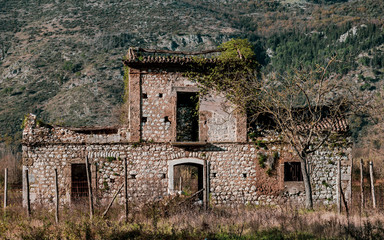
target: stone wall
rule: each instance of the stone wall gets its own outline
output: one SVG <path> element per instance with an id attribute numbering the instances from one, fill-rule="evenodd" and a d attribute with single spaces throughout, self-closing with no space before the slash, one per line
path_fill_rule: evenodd
<path id="1" fill-rule="evenodd" d="M 29 169 L 31 199 L 34 204 L 52 204 L 54 199 L 54 168 L 58 168 L 60 195 L 60 203 L 65 204 L 71 203 L 71 164 L 84 163 L 87 155 L 91 166 L 93 187 L 97 201 L 103 204 L 107 203 L 123 182 L 123 158 L 128 160 L 129 191 L 130 201 L 137 202 L 152 201 L 172 194 L 169 183 L 170 163 L 174 160 L 178 160 L 182 163 L 198 161 L 206 161 L 208 168 L 208 180 L 211 205 L 267 204 L 289 199 L 300 202 L 304 199 L 303 182 L 284 182 L 284 162 L 298 161 L 291 150 L 283 144 L 275 141 L 265 141 L 265 146 L 260 147 L 253 143 L 223 143 L 215 142 L 200 146 L 189 146 L 179 147 L 169 143 L 137 143 L 121 142 L 107 143 L 65 142 L 53 137 L 48 134 L 42 141 L 24 143 L 23 150 L 23 161 L 24 169 Z M 310 169 L 313 188 L 314 200 L 319 203 L 330 204 L 335 202 L 336 186 L 336 161 L 340 158 L 343 164 L 342 175 L 344 190 L 349 197 L 351 173 L 350 148 L 333 148 L 327 147 L 315 153 L 311 160 Z M 42 137 L 46 132 L 47 128 L 34 126 L 32 134 Z M 260 164 L 260 156 L 265 156 L 265 164 Z M 123 194 L 119 194 L 118 201 L 122 201 Z M 59 128 L 50 132 L 60 132 Z M 63 135 L 64 140 L 70 136 Z M 36 139 L 30 136 L 25 139 Z M 75 136 L 80 137 L 76 132 Z"/>
<path id="2" fill-rule="evenodd" d="M 168 72 L 160 70 L 146 69 L 143 70 L 131 69 L 130 80 L 132 89 L 129 90 L 130 102 L 131 108 L 140 109 L 138 114 L 136 109 L 130 116 L 130 124 L 137 124 L 140 117 L 140 129 L 141 139 L 145 141 L 163 142 L 176 141 L 177 138 L 176 133 L 177 112 L 176 107 L 178 92 L 200 92 L 196 83 L 191 81 L 179 72 Z M 221 95 L 211 92 L 205 96 L 201 96 L 199 100 L 199 141 L 216 142 L 235 142 L 239 139 L 246 139 L 246 122 L 242 122 L 240 118 L 245 116 L 237 115 L 233 106 Z M 136 131 L 134 126 L 130 126 L 131 132 Z M 140 88 L 140 94 L 132 93 Z M 240 133 L 245 136 L 239 137 Z M 133 105 L 140 105 L 135 107 Z"/>
<path id="3" fill-rule="evenodd" d="M 109 143 L 126 142 L 130 140 L 130 134 L 126 128 L 122 128 L 116 129 L 115 133 L 101 134 L 96 134 L 92 131 L 102 131 L 102 129 L 97 129 L 87 128 L 81 129 L 81 132 L 89 132 L 87 133 L 80 133 L 75 130 L 68 129 L 68 128 L 53 126 L 47 126 L 43 123 L 38 122 L 35 115 L 30 114 L 26 120 L 25 127 L 23 131 L 23 143 L 34 144 L 36 143 L 41 144 L 48 143 L 46 144 L 57 143 L 75 143 L 79 144 L 102 143 Z M 106 132 L 111 129 L 106 128 Z"/>
<path id="4" fill-rule="evenodd" d="M 319 150 L 314 153 L 310 161 L 310 171 L 312 179 L 312 184 L 314 187 L 313 198 L 319 201 L 323 201 L 324 204 L 332 203 L 336 203 L 336 197 L 337 167 L 337 163 L 340 159 L 341 163 L 341 183 L 344 190 L 347 201 L 349 201 L 351 197 L 350 194 L 352 190 L 351 188 L 352 174 L 352 159 L 351 155 L 352 151 L 351 146 L 348 146 L 348 144 L 344 144 L 342 147 L 338 147 L 326 146 Z"/>
<path id="5" fill-rule="evenodd" d="M 84 163 L 87 156 L 91 165 L 92 184 L 97 202 L 103 204 L 107 203 L 123 183 L 123 159 L 128 161 L 129 191 L 129 201 L 137 202 L 153 201 L 173 194 L 173 167 L 177 164 L 194 164 L 207 166 L 207 187 L 212 205 L 272 204 L 280 201 L 293 200 L 301 203 L 304 198 L 303 181 L 284 181 L 284 162 L 297 162 L 298 160 L 293 151 L 272 133 L 270 138 L 260 139 L 262 145 L 247 141 L 247 124 L 245 114 L 240 113 L 221 95 L 211 92 L 199 98 L 199 118 L 198 129 L 199 141 L 192 143 L 177 143 L 177 92 L 199 92 L 198 85 L 183 76 L 178 69 L 150 69 L 142 64 L 140 69 L 130 68 L 128 89 L 129 93 L 128 108 L 129 126 L 121 128 L 84 128 L 80 129 L 51 126 L 38 122 L 33 114 L 26 119 L 26 124 L 23 134 L 23 168 L 29 170 L 31 201 L 35 204 L 52 204 L 54 199 L 54 168 L 58 170 L 59 177 L 60 199 L 61 204 L 72 203 L 73 191 L 72 165 Z M 342 160 L 342 182 L 346 197 L 350 197 L 351 187 L 351 164 L 349 141 L 347 139 L 340 144 L 326 146 L 312 155 L 308 167 L 312 179 L 314 201 L 328 205 L 335 202 L 336 188 L 336 161 Z M 25 179 L 23 179 L 24 195 L 25 200 Z M 118 201 L 122 201 L 123 195 L 119 194 Z"/>

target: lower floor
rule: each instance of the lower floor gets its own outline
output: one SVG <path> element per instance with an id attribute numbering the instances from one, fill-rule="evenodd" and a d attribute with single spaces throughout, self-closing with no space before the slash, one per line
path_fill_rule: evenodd
<path id="1" fill-rule="evenodd" d="M 124 167 L 126 162 L 128 182 L 128 196 L 130 201 L 144 202 L 160 199 L 170 195 L 179 194 L 190 196 L 196 193 L 197 198 L 210 204 L 215 205 L 273 204 L 281 200 L 291 199 L 299 202 L 304 199 L 304 186 L 300 163 L 288 147 L 280 144 L 270 144 L 260 147 L 252 143 L 214 143 L 198 145 L 176 145 L 169 143 L 126 143 L 104 144 L 60 144 L 56 143 L 31 146 L 23 146 L 23 170 L 28 169 L 30 199 L 32 204 L 53 204 L 55 199 L 55 168 L 58 173 L 59 200 L 61 204 L 68 204 L 88 198 L 88 190 L 86 158 L 89 163 L 91 186 L 96 202 L 103 204 L 107 203 L 124 183 L 125 175 Z M 317 152 L 310 158 L 306 167 L 310 174 L 314 201 L 323 204 L 334 204 L 336 195 L 337 160 L 341 159 L 341 176 L 344 193 L 348 199 L 351 191 L 351 161 L 349 152 L 342 149 L 324 149 Z M 23 176 L 24 200 L 26 196 L 26 175 Z M 124 195 L 122 191 L 117 196 L 118 202 L 123 202 Z"/>

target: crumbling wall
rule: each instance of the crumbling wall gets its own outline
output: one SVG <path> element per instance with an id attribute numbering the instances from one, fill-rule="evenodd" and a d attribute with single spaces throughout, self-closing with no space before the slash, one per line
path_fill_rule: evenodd
<path id="1" fill-rule="evenodd" d="M 232 142 L 237 142 L 237 135 L 240 135 L 237 131 L 238 125 L 237 126 L 238 121 L 236 113 L 236 109 L 222 96 L 216 93 L 213 98 L 211 95 L 202 97 L 200 108 L 200 110 L 202 125 L 207 128 L 206 135 L 203 139 L 209 142 L 219 142 L 223 141 Z M 242 126 L 245 128 L 247 126 Z"/>
<path id="2" fill-rule="evenodd" d="M 332 203 L 336 203 L 337 179 L 337 162 L 341 160 L 341 182 L 343 191 L 347 201 L 351 199 L 352 163 L 352 156 L 351 158 L 352 150 L 350 144 L 344 144 L 343 147 L 335 147 L 325 146 L 313 154 L 310 160 L 310 171 L 313 189 L 313 196 L 314 200 L 323 201 L 324 204 Z"/>
<path id="3" fill-rule="evenodd" d="M 208 163 L 210 200 L 213 205 L 273 204 L 283 200 L 289 199 L 300 202 L 304 200 L 303 182 L 284 182 L 284 162 L 298 161 L 290 148 L 272 138 L 265 140 L 262 146 L 255 143 L 213 143 L 200 146 L 190 146 L 178 147 L 168 143 L 134 143 L 124 142 L 98 143 L 75 142 L 86 137 L 74 132 L 72 139 L 69 133 L 61 135 L 55 135 L 56 131 L 48 130 L 44 127 L 34 127 L 33 133 L 28 128 L 24 134 L 23 161 L 24 169 L 29 169 L 31 199 L 34 204 L 53 204 L 54 196 L 54 168 L 58 169 L 60 194 L 60 203 L 66 204 L 71 202 L 71 164 L 85 163 L 85 156 L 88 156 L 91 167 L 92 183 L 96 199 L 102 204 L 107 203 L 123 182 L 123 160 L 127 159 L 128 164 L 129 188 L 130 201 L 137 202 L 152 201 L 169 195 L 169 178 L 168 173 L 170 161 L 178 159 L 201 159 Z M 350 157 L 350 148 L 347 146 L 336 148 L 325 147 L 314 154 L 310 162 L 310 167 L 313 189 L 314 201 L 328 205 L 335 203 L 336 189 L 336 162 L 338 158 L 342 159 L 342 176 L 344 192 L 348 198 L 350 191 L 351 168 Z M 28 142 L 28 140 L 35 140 L 38 135 L 38 140 L 46 139 L 40 142 Z M 122 192 L 117 198 L 120 203 L 123 199 Z"/>
<path id="4" fill-rule="evenodd" d="M 162 142 L 177 141 L 176 125 L 177 123 L 177 92 L 200 92 L 197 83 L 191 81 L 178 72 L 169 72 L 158 70 L 152 70 L 148 69 L 140 71 L 141 99 L 140 98 L 141 106 L 141 136 L 142 140 L 147 141 Z M 239 118 L 235 113 L 235 109 L 224 97 L 212 92 L 200 98 L 198 109 L 199 121 L 199 141 L 216 142 L 236 142 L 239 134 L 245 135 L 246 124 L 239 124 Z M 139 102 L 133 99 L 131 104 L 136 104 Z M 133 70 L 137 75 L 137 70 Z M 135 82 L 139 85 L 139 80 Z M 241 132 L 239 128 L 243 128 Z"/>
<path id="5" fill-rule="evenodd" d="M 24 166 L 30 170 L 30 183 L 31 201 L 35 203 L 50 204 L 54 199 L 54 168 L 58 168 L 61 203 L 70 203 L 71 170 L 71 164 L 84 163 L 86 154 L 91 166 L 94 192 L 96 199 L 105 204 L 113 195 L 121 185 L 123 181 L 123 159 L 128 159 L 129 189 L 130 201 L 152 201 L 169 195 L 168 182 L 168 162 L 177 159 L 189 158 L 206 160 L 209 165 L 209 176 L 211 199 L 213 205 L 233 205 L 249 203 L 259 204 L 260 196 L 264 197 L 277 198 L 282 186 L 279 182 L 278 175 L 279 169 L 275 169 L 275 173 L 269 176 L 264 169 L 258 165 L 257 152 L 256 148 L 249 144 L 218 144 L 192 149 L 179 148 L 167 143 L 150 144 L 146 143 L 141 145 L 123 144 L 77 145 L 73 144 L 55 145 L 44 145 L 25 148 Z M 118 198 L 120 202 L 123 197 L 121 192 Z"/>
<path id="6" fill-rule="evenodd" d="M 85 128 L 78 132 L 64 127 L 54 126 L 44 126 L 47 125 L 36 120 L 36 115 L 30 114 L 26 120 L 25 127 L 23 131 L 23 143 L 31 145 L 36 143 L 41 144 L 48 143 L 46 144 L 59 143 L 74 143 L 81 144 L 102 143 L 106 143 L 127 142 L 130 138 L 130 134 L 126 128 L 121 128 L 117 129 L 116 133 L 108 134 L 102 134 L 104 133 L 97 134 L 91 133 L 95 130 L 89 130 L 92 128 Z M 90 133 L 83 133 L 88 132 Z"/>

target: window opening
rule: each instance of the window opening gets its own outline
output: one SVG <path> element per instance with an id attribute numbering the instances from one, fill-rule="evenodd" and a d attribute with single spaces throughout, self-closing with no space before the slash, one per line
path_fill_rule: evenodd
<path id="1" fill-rule="evenodd" d="M 73 201 L 77 201 L 85 198 L 88 197 L 88 186 L 86 168 L 85 164 L 72 164 L 71 167 L 71 198 Z"/>
<path id="2" fill-rule="evenodd" d="M 285 162 L 284 165 L 284 181 L 303 181 L 303 178 L 301 170 L 301 163 L 299 162 Z"/>
<path id="3" fill-rule="evenodd" d="M 142 123 L 146 123 L 147 121 L 147 117 L 142 117 L 141 121 Z"/>
<path id="4" fill-rule="evenodd" d="M 197 92 L 177 92 L 177 114 L 176 119 L 177 117 L 176 136 L 177 136 L 176 140 L 179 142 L 191 142 L 198 141 L 198 120 L 199 116 L 198 111 L 198 104 L 199 98 Z"/>
<path id="5" fill-rule="evenodd" d="M 163 96 L 162 92 L 161 94 L 160 92 L 158 96 L 160 97 L 158 98 L 160 98 L 164 97 Z"/>
<path id="6" fill-rule="evenodd" d="M 143 99 L 147 99 L 148 97 L 146 93 L 143 93 L 142 96 Z"/>

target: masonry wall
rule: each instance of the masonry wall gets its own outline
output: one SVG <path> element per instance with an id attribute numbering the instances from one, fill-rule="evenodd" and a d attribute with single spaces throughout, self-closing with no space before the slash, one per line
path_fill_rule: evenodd
<path id="1" fill-rule="evenodd" d="M 128 160 L 129 187 L 129 201 L 137 203 L 156 200 L 174 194 L 170 177 L 174 163 L 184 164 L 195 163 L 207 165 L 210 202 L 213 205 L 273 204 L 282 201 L 292 200 L 300 203 L 305 199 L 303 182 L 292 182 L 284 181 L 284 163 L 299 161 L 292 150 L 275 137 L 260 139 L 262 145 L 247 141 L 246 116 L 240 113 L 220 95 L 213 92 L 199 98 L 199 140 L 197 144 L 177 144 L 176 130 L 177 92 L 199 92 L 198 86 L 183 76 L 178 70 L 140 69 L 131 68 L 129 76 L 129 127 L 116 129 L 112 132 L 86 129 L 74 130 L 60 127 L 46 126 L 37 124 L 35 116 L 29 115 L 23 134 L 23 169 L 29 170 L 31 200 L 33 204 L 54 204 L 54 168 L 59 171 L 60 204 L 71 204 L 72 164 L 84 163 L 87 156 L 91 165 L 92 184 L 97 204 L 106 204 L 123 183 L 123 159 Z M 342 159 L 342 184 L 346 197 L 350 198 L 351 168 L 350 148 L 347 140 L 341 143 L 325 146 L 314 154 L 309 161 L 308 167 L 311 177 L 315 202 L 325 204 L 335 204 L 337 160 Z M 118 197 L 118 201 L 122 203 L 123 197 L 122 192 Z M 24 195 L 25 199 L 25 179 L 23 179 Z"/>
<path id="2" fill-rule="evenodd" d="M 310 160 L 310 171 L 313 188 L 313 198 L 318 201 L 322 202 L 325 204 L 332 203 L 336 203 L 336 199 L 337 166 L 337 162 L 341 160 L 341 182 L 347 201 L 351 200 L 352 184 L 352 159 L 351 155 L 352 151 L 351 146 L 345 143 L 337 147 L 331 145 L 329 146 L 325 146 L 320 150 L 315 152 Z"/>
<path id="3" fill-rule="evenodd" d="M 174 146 L 170 143 L 134 143 L 122 142 L 98 144 L 85 142 L 81 144 L 68 142 L 62 142 L 57 139 L 55 141 L 38 143 L 24 144 L 23 149 L 23 161 L 24 169 L 29 169 L 31 201 L 35 204 L 53 204 L 54 196 L 54 168 L 58 168 L 60 195 L 60 203 L 65 204 L 71 203 L 71 164 L 84 163 L 87 155 L 91 166 L 93 187 L 97 201 L 101 204 L 106 204 L 121 185 L 123 181 L 123 159 L 127 159 L 128 163 L 130 201 L 138 203 L 162 198 L 171 195 L 169 187 L 169 163 L 173 160 L 180 160 L 186 162 L 190 159 L 207 161 L 209 172 L 209 189 L 211 204 L 216 205 L 270 204 L 288 200 L 301 202 L 304 198 L 303 182 L 284 182 L 284 161 L 297 161 L 291 150 L 280 143 L 272 141 L 265 141 L 266 147 L 259 147 L 253 143 L 211 143 L 204 146 L 186 147 L 180 147 Z M 314 199 L 318 203 L 331 204 L 335 202 L 336 190 L 336 162 L 338 158 L 343 159 L 342 176 L 345 193 L 349 198 L 351 165 L 349 158 L 350 148 L 335 148 L 327 147 L 315 153 L 310 165 Z M 35 127 L 33 132 L 36 136 L 47 129 Z M 262 167 L 259 160 L 261 155 L 266 156 L 265 167 Z M 118 201 L 122 201 L 123 195 L 119 194 Z M 46 138 L 51 139 L 48 134 Z M 275 158 L 277 152 L 279 157 Z"/>
<path id="4" fill-rule="evenodd" d="M 157 69 L 130 69 L 130 87 L 129 91 L 131 112 L 129 116 L 130 122 L 130 132 L 138 131 L 142 140 L 146 141 L 163 142 L 171 142 L 177 140 L 176 131 L 177 114 L 176 105 L 178 92 L 200 92 L 196 83 L 191 81 L 179 72 L 165 71 Z M 213 92 L 205 96 L 201 96 L 199 100 L 199 141 L 216 142 L 235 142 L 239 140 L 246 141 L 246 121 L 242 121 L 245 116 L 236 113 L 235 108 L 222 96 Z M 134 140 L 132 141 L 139 141 L 138 135 Z M 140 122 L 140 130 L 136 125 Z M 140 90 L 138 95 L 137 90 Z"/>

